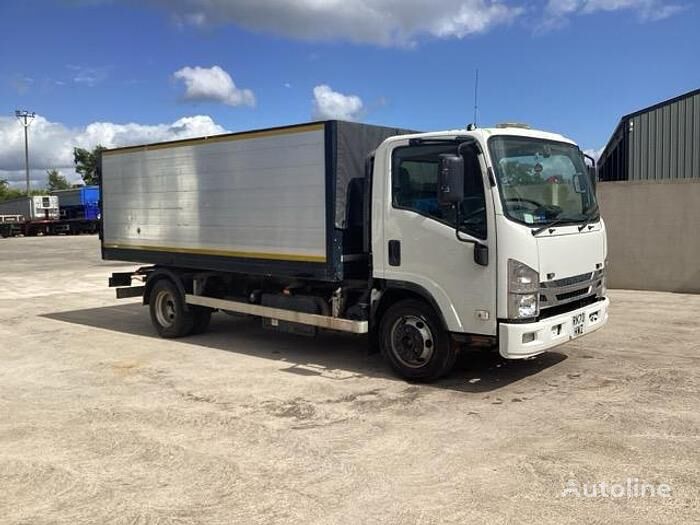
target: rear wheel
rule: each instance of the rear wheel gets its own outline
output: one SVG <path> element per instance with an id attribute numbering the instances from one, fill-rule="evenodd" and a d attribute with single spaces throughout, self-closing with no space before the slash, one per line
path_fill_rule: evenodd
<path id="1" fill-rule="evenodd" d="M 184 298 L 177 287 L 172 281 L 161 279 L 155 283 L 151 291 L 149 304 L 152 323 L 159 335 L 164 338 L 177 338 L 186 336 L 193 332 L 195 324 L 195 316 L 193 312 L 186 309 Z"/>
<path id="2" fill-rule="evenodd" d="M 380 326 L 380 343 L 382 352 L 396 373 L 405 379 L 417 381 L 433 381 L 446 374 L 452 369 L 455 361 L 455 352 L 448 335 L 432 308 L 424 302 L 410 299 L 401 301 L 391 306 L 383 316 Z"/>

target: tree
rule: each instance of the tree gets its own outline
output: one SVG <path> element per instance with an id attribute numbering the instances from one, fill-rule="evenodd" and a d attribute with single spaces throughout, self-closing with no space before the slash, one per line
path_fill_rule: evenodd
<path id="1" fill-rule="evenodd" d="M 0 202 L 17 198 L 22 196 L 25 194 L 21 191 L 16 189 L 11 188 L 8 181 L 4 179 L 0 179 Z"/>
<path id="2" fill-rule="evenodd" d="M 0 202 L 21 198 L 26 196 L 26 192 L 22 189 L 14 188 L 10 186 L 10 182 L 4 179 L 0 179 Z M 42 188 L 40 189 L 33 189 L 30 191 L 30 195 L 46 195 L 46 189 Z"/>
<path id="3" fill-rule="evenodd" d="M 92 151 L 81 148 L 74 148 L 74 161 L 76 168 L 76 172 L 80 174 L 83 180 L 86 185 L 94 185 L 99 183 L 99 177 L 97 173 L 97 161 L 100 152 L 107 149 L 98 144 Z"/>
<path id="4" fill-rule="evenodd" d="M 52 191 L 69 189 L 70 185 L 67 181 L 65 177 L 56 169 L 47 170 L 48 180 L 48 185 L 47 187 L 48 191 Z"/>

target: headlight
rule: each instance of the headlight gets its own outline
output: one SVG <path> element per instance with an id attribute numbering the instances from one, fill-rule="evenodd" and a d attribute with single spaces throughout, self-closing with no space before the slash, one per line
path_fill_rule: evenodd
<path id="1" fill-rule="evenodd" d="M 515 319 L 533 318 L 539 316 L 539 273 L 528 266 L 516 260 L 509 259 L 508 264 L 508 318 Z"/>

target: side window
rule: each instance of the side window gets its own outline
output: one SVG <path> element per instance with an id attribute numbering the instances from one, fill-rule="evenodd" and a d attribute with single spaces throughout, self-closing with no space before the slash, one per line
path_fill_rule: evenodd
<path id="1" fill-rule="evenodd" d="M 439 159 L 441 154 L 449 153 L 454 154 L 456 149 L 453 145 L 422 145 L 399 148 L 393 154 L 392 185 L 392 197 L 394 207 L 411 210 L 452 226 L 457 226 L 457 208 L 453 205 L 442 206 L 437 199 Z M 465 177 L 465 197 L 460 206 L 460 219 L 462 231 L 479 238 L 486 239 L 486 222 L 485 197 L 481 169 L 475 148 L 466 147 L 463 151 L 466 172 L 472 175 Z"/>
<path id="2" fill-rule="evenodd" d="M 438 204 L 437 195 L 439 160 L 439 154 L 454 152 L 454 146 L 441 146 L 428 145 L 424 146 L 411 146 L 398 149 L 394 152 L 392 182 L 392 193 L 393 203 L 395 207 L 407 209 L 443 221 L 447 219 L 445 212 L 449 211 Z"/>

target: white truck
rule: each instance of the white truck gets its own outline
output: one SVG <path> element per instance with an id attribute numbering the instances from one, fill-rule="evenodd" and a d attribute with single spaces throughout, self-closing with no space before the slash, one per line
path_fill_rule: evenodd
<path id="1" fill-rule="evenodd" d="M 218 310 L 262 317 L 265 328 L 312 335 L 319 328 L 366 334 L 400 376 L 410 380 L 431 381 L 449 372 L 463 346 L 494 349 L 507 359 L 525 359 L 599 329 L 607 323 L 609 302 L 606 296 L 606 231 L 596 200 L 594 179 L 577 144 L 561 135 L 514 126 L 426 133 L 333 121 L 103 151 L 100 168 L 103 211 L 101 238 L 103 258 L 151 264 L 134 272 L 112 274 L 109 285 L 117 288 L 117 298 L 142 296 L 157 332 L 164 337 L 180 337 L 206 330 L 212 313 Z"/>

